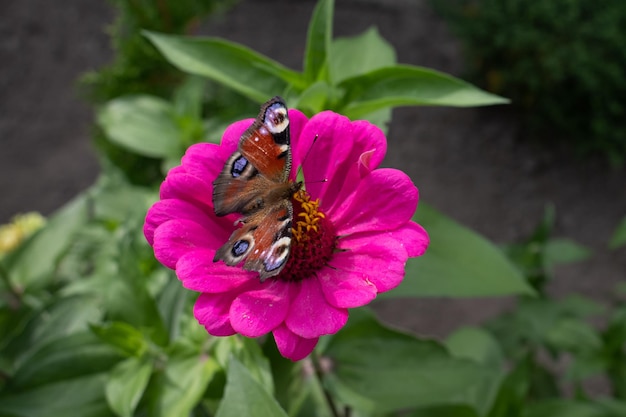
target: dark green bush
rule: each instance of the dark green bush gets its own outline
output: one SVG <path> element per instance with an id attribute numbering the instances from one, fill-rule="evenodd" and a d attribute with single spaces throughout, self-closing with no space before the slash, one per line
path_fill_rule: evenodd
<path id="1" fill-rule="evenodd" d="M 94 104 L 99 105 L 120 96 L 138 94 L 150 94 L 170 99 L 175 89 L 179 86 L 186 75 L 169 63 L 143 35 L 143 30 L 150 30 L 174 34 L 189 34 L 205 18 L 209 15 L 234 4 L 236 0 L 109 0 L 115 11 L 115 21 L 108 29 L 111 45 L 115 53 L 113 62 L 102 68 L 85 74 L 80 81 L 84 95 Z M 94 136 L 96 145 L 111 162 L 125 173 L 134 184 L 153 184 L 160 176 L 160 160 L 133 154 L 115 144 L 101 130 L 95 129 Z"/>
<path id="2" fill-rule="evenodd" d="M 144 93 L 156 94 L 169 98 L 170 93 L 179 83 L 183 74 L 171 65 L 142 34 L 143 29 L 175 34 L 188 34 L 202 19 L 218 10 L 233 4 L 235 0 L 109 0 L 116 12 L 116 19 L 108 29 L 115 54 L 114 61 L 103 68 L 86 74 L 81 81 L 92 101 L 101 103 L 121 95 Z"/>
<path id="3" fill-rule="evenodd" d="M 461 37 L 467 57 L 468 76 L 488 90 L 510 98 L 525 117 L 526 133 L 546 141 L 569 141 L 582 156 L 602 152 L 615 164 L 623 164 L 626 157 L 626 3 L 622 0 L 556 0 L 544 1 L 522 0 L 433 0 L 435 7 L 450 22 L 452 29 Z"/>

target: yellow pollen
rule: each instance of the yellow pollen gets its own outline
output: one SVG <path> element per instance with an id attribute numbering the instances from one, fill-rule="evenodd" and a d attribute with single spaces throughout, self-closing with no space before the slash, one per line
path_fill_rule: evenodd
<path id="1" fill-rule="evenodd" d="M 299 242 L 305 241 L 309 239 L 308 233 L 312 231 L 316 233 L 320 231 L 318 224 L 321 218 L 325 218 L 325 215 L 319 211 L 319 199 L 311 201 L 309 196 L 305 191 L 299 190 L 293 197 L 300 205 L 303 211 L 298 214 L 298 218 L 292 230 L 294 238 Z"/>

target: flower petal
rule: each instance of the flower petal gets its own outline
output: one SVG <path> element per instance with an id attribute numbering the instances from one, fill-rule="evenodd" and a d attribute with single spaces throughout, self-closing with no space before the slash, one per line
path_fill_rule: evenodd
<path id="1" fill-rule="evenodd" d="M 317 273 L 322 290 L 328 303 L 337 308 L 353 308 L 362 306 L 367 304 L 375 298 L 378 292 L 376 286 L 368 280 L 368 275 L 362 272 L 347 271 L 338 269 L 325 268 Z"/>
<path id="2" fill-rule="evenodd" d="M 154 230 L 154 251 L 156 259 L 170 269 L 174 269 L 180 257 L 190 251 L 202 248 L 218 248 L 222 239 L 217 239 L 211 232 L 201 225 L 193 221 L 184 219 L 176 219 L 164 222 Z"/>
<path id="3" fill-rule="evenodd" d="M 223 134 L 220 146 L 221 147 L 221 151 L 224 156 L 222 164 L 223 165 L 233 152 L 238 148 L 238 144 L 241 137 L 244 132 L 254 123 L 254 119 L 248 118 L 234 123 L 228 126 Z M 221 172 L 221 166 L 220 169 Z"/>
<path id="4" fill-rule="evenodd" d="M 418 199 L 418 191 L 408 176 L 401 171 L 393 169 L 377 169 L 361 180 L 355 192 L 344 200 L 343 205 L 338 206 L 334 213 L 328 213 L 336 227 L 338 235 L 345 235 L 353 233 L 371 231 L 384 231 L 396 229 L 408 222 L 415 212 Z"/>
<path id="5" fill-rule="evenodd" d="M 198 298 L 194 306 L 194 315 L 200 324 L 204 326 L 209 334 L 216 336 L 229 336 L 236 333 L 230 324 L 229 311 L 234 296 L 231 292 L 224 294 L 201 294 Z"/>
<path id="6" fill-rule="evenodd" d="M 285 325 L 281 325 L 273 330 L 273 334 L 279 351 L 281 355 L 293 361 L 298 361 L 305 358 L 307 356 L 312 352 L 318 342 L 319 338 L 303 338 L 290 331 Z"/>
<path id="7" fill-rule="evenodd" d="M 376 126 L 364 121 L 351 122 L 346 117 L 327 111 L 315 115 L 305 127 L 301 136 L 305 140 L 318 139 L 311 148 L 311 152 L 304 164 L 303 169 L 305 178 L 313 180 L 307 187 L 307 191 L 315 198 L 320 198 L 325 205 L 324 208 L 328 210 L 330 205 L 343 203 L 337 199 L 340 194 L 349 195 L 358 184 L 361 176 L 377 167 L 383 159 L 386 152 L 386 142 L 383 132 Z"/>
<path id="8" fill-rule="evenodd" d="M 263 284 L 259 283 L 261 289 L 245 292 L 236 297 L 231 306 L 230 311 L 231 323 L 234 329 L 239 333 L 245 336 L 252 337 L 259 337 L 271 331 L 283 322 L 289 309 L 290 301 L 290 285 L 284 281 L 278 280 L 271 280 L 271 282 Z"/>
<path id="9" fill-rule="evenodd" d="M 213 208 L 212 196 L 213 188 L 211 183 L 196 176 L 186 173 L 176 173 L 168 175 L 165 181 L 161 184 L 160 191 L 160 199 L 178 199 L 190 202 L 195 204 L 199 207 L 212 212 Z M 215 177 L 206 177 L 210 179 Z"/>
<path id="10" fill-rule="evenodd" d="M 394 238 L 401 242 L 407 251 L 409 257 L 416 257 L 424 254 L 429 244 L 429 236 L 425 229 L 420 225 L 411 221 L 392 232 Z"/>
<path id="11" fill-rule="evenodd" d="M 209 293 L 216 293 L 232 291 L 253 280 L 258 280 L 258 275 L 244 270 L 240 268 L 228 266 L 221 262 L 214 262 L 213 259 L 216 251 L 209 249 L 201 249 L 188 252 L 181 256 L 176 265 L 176 272 L 184 287 L 194 291 Z"/>
<path id="12" fill-rule="evenodd" d="M 206 179 L 210 182 L 221 172 L 227 157 L 224 150 L 221 146 L 215 144 L 202 142 L 194 144 L 188 148 L 180 161 L 186 173 L 199 178 Z"/>
<path id="13" fill-rule="evenodd" d="M 180 218 L 190 220 L 201 225 L 209 230 L 216 226 L 204 212 L 194 205 L 184 201 L 175 199 L 166 199 L 158 201 L 148 210 L 144 225 L 144 234 L 149 243 L 152 245 L 154 241 L 154 230 L 163 223 L 169 220 Z"/>
<path id="14" fill-rule="evenodd" d="M 405 274 L 405 265 L 408 257 L 407 252 L 401 243 L 396 240 L 390 233 L 381 233 L 360 237 L 356 236 L 340 239 L 340 247 L 345 250 L 336 253 L 330 262 L 331 266 L 342 272 L 362 275 L 376 286 L 378 292 L 384 292 L 394 288 L 400 284 Z"/>
<path id="15" fill-rule="evenodd" d="M 291 307 L 285 321 L 286 326 L 294 333 L 299 336 L 309 339 L 318 337 L 322 335 L 335 333 L 344 326 L 348 318 L 348 313 L 347 309 L 341 309 L 333 307 L 327 302 L 321 289 L 321 285 L 316 278 L 303 279 L 299 284 L 299 291 L 291 303 Z M 293 283 L 293 287 L 297 286 Z"/>

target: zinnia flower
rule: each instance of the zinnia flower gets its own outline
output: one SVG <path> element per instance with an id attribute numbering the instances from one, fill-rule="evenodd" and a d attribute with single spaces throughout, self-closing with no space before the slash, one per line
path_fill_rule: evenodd
<path id="1" fill-rule="evenodd" d="M 144 227 L 145 236 L 154 249 L 155 257 L 164 265 L 175 270 L 184 287 L 200 293 L 194 308 L 194 315 L 212 336 L 226 336 L 238 333 L 248 337 L 258 337 L 272 332 L 281 355 L 298 361 L 312 352 L 320 336 L 337 333 L 348 320 L 348 309 L 366 305 L 380 293 L 395 288 L 403 280 L 405 264 L 408 258 L 422 255 L 428 244 L 428 235 L 422 227 L 411 220 L 418 203 L 418 190 L 407 175 L 396 169 L 377 169 L 386 152 L 386 138 L 380 129 L 367 121 L 354 121 L 328 110 L 309 118 L 297 110 L 289 110 L 293 162 L 291 176 L 293 180 L 301 165 L 307 191 L 300 191 L 293 196 L 293 227 L 291 249 L 287 265 L 278 275 L 261 282 L 258 273 L 214 261 L 215 252 L 227 241 L 237 226 L 238 214 L 216 217 L 212 199 L 213 183 L 238 145 L 241 135 L 253 123 L 251 119 L 234 123 L 226 129 L 220 145 L 205 143 L 192 145 L 182 159 L 181 165 L 170 170 L 160 189 L 160 199 L 148 212 Z"/>

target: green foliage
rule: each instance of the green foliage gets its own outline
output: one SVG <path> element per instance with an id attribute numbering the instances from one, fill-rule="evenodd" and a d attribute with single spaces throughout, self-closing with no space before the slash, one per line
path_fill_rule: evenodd
<path id="1" fill-rule="evenodd" d="M 215 38 L 192 38 L 147 32 L 147 36 L 172 64 L 184 71 L 207 77 L 232 89 L 260 104 L 273 95 L 280 94 L 286 97 L 292 106 L 312 114 L 328 108 L 354 118 L 367 116 L 394 106 L 407 105 L 434 105 L 471 106 L 507 103 L 505 99 L 482 91 L 456 78 L 425 68 L 395 64 L 395 55 L 388 44 L 380 38 L 376 32 L 370 31 L 358 37 L 334 42 L 332 36 L 332 1 L 321 1 L 316 8 L 309 28 L 303 73 L 294 71 L 241 45 Z M 352 64 L 339 66 L 341 62 Z M 371 59 L 375 54 L 379 59 Z"/>
<path id="2" fill-rule="evenodd" d="M 329 377 L 329 382 L 337 394 L 339 400 L 358 409 L 370 412 L 384 412 L 437 405 L 442 403 L 465 404 L 476 407 L 487 406 L 490 399 L 488 395 L 480 397 L 474 395 L 477 390 L 499 378 L 502 369 L 488 367 L 475 361 L 454 357 L 440 344 L 431 340 L 422 340 L 413 336 L 386 328 L 377 323 L 372 316 L 362 309 L 354 312 L 347 327 L 332 338 L 323 354 L 337 365 Z"/>
<path id="3" fill-rule="evenodd" d="M 557 300 L 550 297 L 546 288 L 552 277 L 552 266 L 558 263 L 569 263 L 584 260 L 589 256 L 589 251 L 572 241 L 552 238 L 554 215 L 553 209 L 548 207 L 545 216 L 530 237 L 518 244 L 508 246 L 507 251 L 523 271 L 528 281 L 533 285 L 540 296 L 536 298 L 520 297 L 515 309 L 490 321 L 486 327 L 498 341 L 509 362 L 516 364 L 516 372 L 520 372 L 522 382 L 518 396 L 521 401 L 528 404 L 527 415 L 538 416 L 564 415 L 617 416 L 624 412 L 626 352 L 623 348 L 626 342 L 626 297 L 617 297 L 608 307 L 578 295 L 571 295 Z M 609 383 L 610 393 L 622 402 L 608 403 L 601 401 L 591 401 L 593 395 L 587 392 L 589 379 L 603 375 Z M 564 387 L 572 390 L 580 401 L 566 401 L 562 399 Z M 599 329 L 591 324 L 592 319 L 606 323 Z M 557 363 L 567 363 L 566 369 L 557 370 Z"/>
<path id="4" fill-rule="evenodd" d="M 609 243 L 609 247 L 612 249 L 616 249 L 625 245 L 626 243 L 626 217 L 624 217 L 617 227 L 612 236 Z"/>
<path id="5" fill-rule="evenodd" d="M 514 294 L 526 294 L 531 295 L 535 292 L 527 283 L 518 269 L 490 242 L 438 212 L 424 203 L 420 203 L 414 220 L 427 229 L 431 239 L 426 256 L 409 259 L 406 267 L 407 275 L 413 277 L 409 280 L 405 280 L 398 288 L 380 296 L 385 297 L 419 296 L 423 297 L 434 296 L 478 297 Z M 474 284 L 466 285 L 471 280 Z"/>
<path id="6" fill-rule="evenodd" d="M 508 245 L 504 248 L 505 252 L 524 274 L 527 280 L 540 294 L 544 294 L 545 284 L 551 279 L 553 267 L 559 264 L 570 263 L 585 260 L 591 255 L 590 250 L 571 240 L 566 239 L 552 238 L 555 218 L 555 212 L 553 206 L 547 206 L 544 217 L 530 237 L 519 243 Z"/>
<path id="7" fill-rule="evenodd" d="M 626 4 L 621 0 L 556 0 L 550 1 L 502 0 L 432 0 L 433 4 L 447 19 L 464 44 L 470 78 L 490 91 L 509 97 L 525 116 L 528 136 L 539 136 L 545 141 L 561 140 L 570 143 L 575 150 L 585 155 L 603 153 L 613 164 L 623 164 L 626 157 L 626 105 L 623 98 L 626 94 L 626 52 L 623 46 L 626 42 L 626 33 L 623 29 L 626 21 Z"/>
<path id="8" fill-rule="evenodd" d="M 97 143 L 115 165 L 121 168 L 134 183 L 147 185 L 159 181 L 158 166 L 165 172 L 191 143 L 219 139 L 215 132 L 221 132 L 232 121 L 254 114 L 258 105 L 274 95 L 283 95 L 291 106 L 313 114 L 325 109 L 333 109 L 352 118 L 367 118 L 385 129 L 390 119 L 392 107 L 404 105 L 437 105 L 468 106 L 506 103 L 505 99 L 482 91 L 458 79 L 429 69 L 396 64 L 394 50 L 372 29 L 354 38 L 332 40 L 333 1 L 319 2 L 311 21 L 302 72 L 295 71 L 242 45 L 217 38 L 190 37 L 180 35 L 193 14 L 177 14 L 178 24 L 159 22 L 162 12 L 140 13 L 134 8 L 122 7 L 121 24 L 129 27 L 130 37 L 114 37 L 129 50 L 119 56 L 142 56 L 138 51 L 159 52 L 157 61 L 120 59 L 117 72 L 127 73 L 144 83 L 140 89 L 130 82 L 118 89 L 108 87 L 116 84 L 106 80 L 108 72 L 102 71 L 100 76 L 108 92 L 98 118 L 99 132 Z M 152 84 L 156 78 L 145 72 L 157 71 L 166 82 Z M 145 38 L 138 38 L 140 23 L 144 23 Z M 190 77 L 181 85 L 183 72 L 200 77 Z M 146 71 L 138 71 L 134 66 L 146 66 Z M 201 3 L 207 12 L 211 3 Z M 155 46 L 145 45 L 148 39 Z M 155 20 L 146 20 L 145 14 Z M 127 78 L 120 77 L 121 81 L 128 82 Z"/>
<path id="9" fill-rule="evenodd" d="M 233 0 L 109 0 L 116 10 L 116 20 L 109 29 L 113 49 L 115 53 L 113 62 L 100 70 L 87 73 L 82 78 L 80 83 L 85 96 L 95 103 L 99 105 L 123 96 L 137 96 L 154 95 L 160 98 L 170 99 L 186 76 L 172 66 L 141 34 L 141 30 L 154 30 L 166 33 L 183 34 L 193 30 L 205 16 L 230 6 Z M 160 162 L 150 153 L 129 153 L 123 148 L 125 144 L 101 130 L 96 130 L 95 137 L 97 146 L 107 159 L 123 170 L 134 183 L 146 185 L 157 181 L 160 176 Z M 196 138 L 201 134 L 195 126 L 188 126 L 193 130 L 184 134 Z M 204 88 L 196 88 L 196 93 L 202 94 Z M 124 110 L 119 102 L 116 110 Z"/>
<path id="10" fill-rule="evenodd" d="M 169 33 L 188 33 L 205 16 L 231 4 L 232 0 L 109 0 L 116 10 L 117 18 L 109 30 L 112 46 L 115 53 L 113 63 L 95 72 L 90 72 L 83 77 L 82 82 L 92 100 L 101 103 L 119 96 L 129 94 L 143 94 L 148 93 L 166 96 L 182 77 L 141 34 L 142 30 L 153 30 Z"/>

